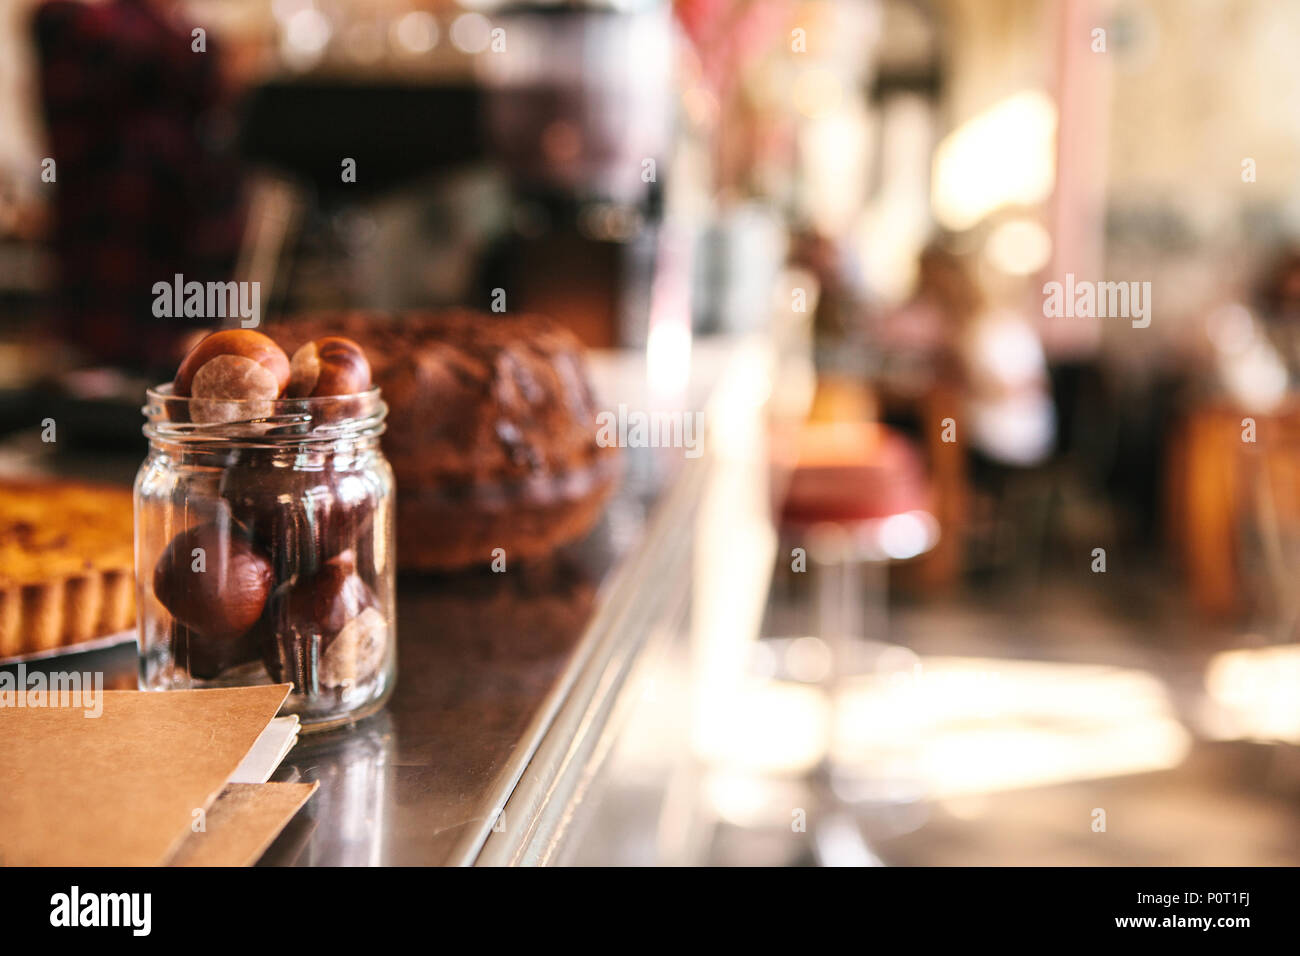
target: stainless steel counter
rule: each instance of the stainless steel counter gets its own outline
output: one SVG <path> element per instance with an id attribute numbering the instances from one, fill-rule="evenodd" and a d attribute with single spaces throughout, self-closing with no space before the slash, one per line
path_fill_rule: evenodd
<path id="1" fill-rule="evenodd" d="M 703 464 L 629 452 L 631 476 L 589 539 L 538 565 L 438 577 L 402 577 L 398 586 L 399 681 L 387 709 L 354 727 L 300 740 L 273 779 L 319 781 L 321 789 L 263 858 L 263 865 L 454 865 L 534 861 L 562 830 L 563 813 L 619 694 L 627 666 L 656 628 L 671 627 L 688 587 L 679 553 L 687 538 L 672 533 L 691 517 Z"/>
<path id="2" fill-rule="evenodd" d="M 320 782 L 320 789 L 263 857 L 261 865 L 440 865 L 546 863 L 552 859 L 578 801 L 616 734 L 629 694 L 628 677 L 647 646 L 682 632 L 690 596 L 696 518 L 713 465 L 711 454 L 688 458 L 681 448 L 624 449 L 624 480 L 592 534 L 543 562 L 453 575 L 400 576 L 398 583 L 398 682 L 386 709 L 351 727 L 301 739 L 272 779 Z M 593 363 L 602 404 L 647 408 L 644 357 L 608 356 Z M 703 409 L 733 357 L 732 342 L 696 351 L 691 384 L 677 399 L 683 409 Z M 20 441 L 12 456 L 29 472 L 106 473 L 103 455 L 79 461 Z M 135 677 L 133 645 L 78 657 L 76 667 L 104 670 L 109 686 L 132 686 Z"/>

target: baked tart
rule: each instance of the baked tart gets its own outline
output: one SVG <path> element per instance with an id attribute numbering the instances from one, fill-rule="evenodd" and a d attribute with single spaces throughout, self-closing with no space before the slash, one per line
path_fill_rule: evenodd
<path id="1" fill-rule="evenodd" d="M 47 651 L 113 634 L 135 626 L 133 505 L 131 490 L 72 482 L 0 481 L 0 658 Z"/>

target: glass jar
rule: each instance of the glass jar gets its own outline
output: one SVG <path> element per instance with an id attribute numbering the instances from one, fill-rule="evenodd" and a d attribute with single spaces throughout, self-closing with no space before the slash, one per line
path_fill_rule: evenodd
<path id="1" fill-rule="evenodd" d="M 151 446 L 135 482 L 136 573 L 139 614 L 140 688 L 148 690 L 218 687 L 277 682 L 294 684 L 282 712 L 298 713 L 305 728 L 323 729 L 357 719 L 381 707 L 395 680 L 393 475 L 379 445 L 387 409 L 376 388 L 362 394 L 320 398 L 217 402 L 173 396 L 170 384 L 148 392 L 145 432 Z"/>

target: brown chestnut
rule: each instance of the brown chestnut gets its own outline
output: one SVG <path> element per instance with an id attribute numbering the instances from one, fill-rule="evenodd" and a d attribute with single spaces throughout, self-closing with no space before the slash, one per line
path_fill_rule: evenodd
<path id="1" fill-rule="evenodd" d="M 297 580 L 276 602 L 270 613 L 270 632 L 264 646 L 264 661 L 272 679 L 292 681 L 299 692 L 315 693 L 318 683 L 331 688 L 355 679 L 358 657 L 364 653 L 366 666 L 377 651 L 382 655 L 383 634 L 376 634 L 377 601 L 374 594 L 357 573 L 354 553 L 348 550 L 324 563 L 317 574 Z M 347 646 L 335 650 L 334 644 L 345 637 Z M 327 670 L 323 669 L 327 661 L 332 662 Z"/>
<path id="2" fill-rule="evenodd" d="M 239 526 L 226 520 L 197 525 L 176 535 L 164 550 L 155 567 L 153 582 L 154 594 L 162 605 L 183 625 L 211 639 L 233 639 L 244 635 L 256 624 L 264 609 L 273 583 L 272 564 L 245 535 Z"/>
<path id="3" fill-rule="evenodd" d="M 327 640 L 333 638 L 344 626 L 364 609 L 377 603 L 374 594 L 356 572 L 356 559 L 353 551 L 347 550 L 323 564 L 317 574 L 296 583 L 289 591 L 286 603 L 287 622 L 294 630 L 320 632 Z"/>
<path id="4" fill-rule="evenodd" d="M 223 471 L 218 491 L 239 523 L 246 528 L 272 562 L 277 582 L 306 578 L 316 573 L 322 563 L 351 547 L 360 551 L 362 561 L 373 549 L 372 534 L 377 492 L 357 475 L 323 473 L 272 466 L 256 462 L 246 462 Z"/>
<path id="5" fill-rule="evenodd" d="M 348 395 L 367 391 L 371 386 L 371 368 L 363 350 L 356 342 L 341 336 L 325 336 L 305 344 L 295 351 L 290 362 L 290 377 L 286 392 L 287 397 L 297 398 Z"/>
<path id="6" fill-rule="evenodd" d="M 241 635 L 229 636 L 210 636 L 189 628 L 174 619 L 171 626 L 171 641 L 173 661 L 186 668 L 191 676 L 200 679 L 213 679 L 232 667 L 257 660 L 260 652 L 259 635 L 256 627 Z"/>
<path id="7" fill-rule="evenodd" d="M 192 349 L 181 363 L 173 383 L 173 394 L 184 397 L 191 396 L 194 379 L 200 370 L 218 356 L 237 356 L 250 360 L 266 369 L 276 382 L 275 398 L 285 390 L 290 378 L 290 363 L 283 350 L 268 336 L 251 329 L 230 329 L 213 333 L 202 340 Z"/>

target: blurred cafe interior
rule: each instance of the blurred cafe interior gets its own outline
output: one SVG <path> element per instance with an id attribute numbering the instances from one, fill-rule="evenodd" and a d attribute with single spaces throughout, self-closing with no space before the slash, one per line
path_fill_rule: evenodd
<path id="1" fill-rule="evenodd" d="M 108 687 L 147 690 L 291 681 L 306 726 L 271 778 L 320 785 L 262 857 L 263 864 L 882 865 L 1280 865 L 1300 863 L 1300 527 L 1300 65 L 1292 51 L 1300 7 L 1260 0 L 13 0 L 0 10 L 0 666 L 104 671 Z M 204 335 L 219 329 L 264 333 L 299 367 L 299 346 L 340 335 L 361 343 L 385 408 L 396 548 L 374 515 L 341 554 L 371 568 L 375 629 L 354 635 L 345 677 L 271 636 L 272 653 L 211 648 L 154 558 L 206 493 L 240 507 L 229 469 L 211 491 L 158 449 L 204 429 L 173 409 Z M 107 554 L 122 552 L 123 604 L 51 622 L 28 553 L 46 547 L 111 575 Z M 307 567 L 321 579 L 344 558 L 320 553 L 282 574 L 283 544 L 307 526 L 272 515 L 274 580 L 290 610 Z M 331 690 L 355 682 L 376 687 L 362 705 L 312 710 Z M 265 623 L 278 589 L 248 619 Z"/>

